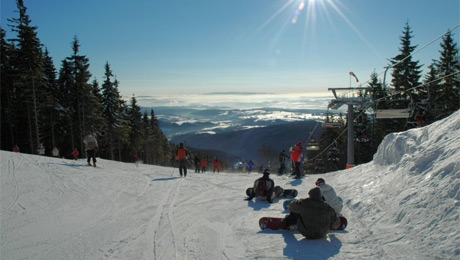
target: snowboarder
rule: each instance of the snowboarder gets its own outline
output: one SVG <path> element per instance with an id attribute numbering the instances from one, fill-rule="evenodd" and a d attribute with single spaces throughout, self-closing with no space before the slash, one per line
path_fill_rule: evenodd
<path id="1" fill-rule="evenodd" d="M 95 155 L 97 149 L 98 151 L 98 145 L 97 141 L 95 137 L 90 130 L 89 132 L 88 130 L 87 135 L 84 139 L 83 142 L 84 143 L 87 156 L 87 162 L 90 167 L 91 165 L 91 158 L 93 162 L 93 164 L 92 166 L 96 167 L 96 163 L 97 161 Z"/>
<path id="2" fill-rule="evenodd" d="M 270 173 L 270 169 L 265 169 L 263 173 L 263 177 L 257 179 L 254 183 L 253 189 L 252 189 L 250 194 L 248 194 L 249 197 L 245 200 L 251 200 L 256 196 L 262 199 L 266 199 L 269 203 L 273 203 L 273 200 L 276 196 L 275 191 L 274 193 L 275 184 L 273 180 L 269 177 Z"/>
<path id="3" fill-rule="evenodd" d="M 188 152 L 184 147 L 183 143 L 180 143 L 179 148 L 177 148 L 176 153 L 176 160 L 178 161 L 179 167 L 180 176 L 186 177 L 187 173 L 187 167 L 186 162 L 188 158 Z"/>
<path id="4" fill-rule="evenodd" d="M 297 200 L 290 203 L 289 208 L 291 213 L 286 216 L 284 220 L 289 230 L 297 230 L 308 239 L 319 239 L 325 237 L 329 229 L 336 229 L 340 226 L 340 221 L 336 213 L 333 208 L 323 201 L 320 188 L 316 187 L 309 191 L 309 198 Z"/>
<path id="5" fill-rule="evenodd" d="M 301 178 L 302 174 L 301 169 L 301 164 L 303 156 L 303 149 L 301 141 L 297 142 L 295 147 L 292 150 L 291 157 L 295 165 L 294 172 L 296 176 L 296 178 Z"/>
<path id="6" fill-rule="evenodd" d="M 326 184 L 324 179 L 323 178 L 319 178 L 316 182 L 316 186 L 320 188 L 321 192 L 322 195 L 326 203 L 328 204 L 335 210 L 336 214 L 340 214 L 342 210 L 343 206 L 338 196 L 337 196 L 335 191 L 330 185 Z"/>

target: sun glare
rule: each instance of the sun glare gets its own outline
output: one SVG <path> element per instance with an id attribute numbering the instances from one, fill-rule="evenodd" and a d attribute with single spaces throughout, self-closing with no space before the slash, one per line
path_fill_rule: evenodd
<path id="1" fill-rule="evenodd" d="M 339 33 L 338 28 L 343 24 L 347 25 L 362 41 L 366 45 L 374 52 L 378 53 L 353 23 L 349 17 L 355 15 L 345 4 L 343 1 L 337 0 L 289 0 L 285 1 L 280 1 L 281 5 L 260 27 L 256 29 L 255 34 L 272 24 L 276 21 L 288 18 L 287 24 L 291 24 L 293 26 L 303 26 L 302 46 L 307 46 L 309 41 L 316 37 L 316 31 L 320 29 L 324 30 L 324 27 L 318 28 L 320 25 L 319 23 L 324 22 L 328 24 L 329 30 L 338 35 Z M 285 23 L 280 29 L 281 31 L 275 34 L 276 38 L 275 41 L 280 38 L 283 33 L 283 31 L 288 28 Z M 337 21 L 342 20 L 342 22 Z"/>

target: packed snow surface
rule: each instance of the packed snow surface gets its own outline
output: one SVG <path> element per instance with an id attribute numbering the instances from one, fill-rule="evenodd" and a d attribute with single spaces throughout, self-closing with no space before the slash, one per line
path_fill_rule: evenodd
<path id="1" fill-rule="evenodd" d="M 298 189 L 300 198 L 305 197 L 317 178 L 323 177 L 344 200 L 344 213 L 349 224 L 346 230 L 331 232 L 325 239 L 307 240 L 299 233 L 287 231 L 261 231 L 257 224 L 261 216 L 283 217 L 282 198 L 271 204 L 260 201 L 245 201 L 245 191 L 260 174 L 196 172 L 190 169 L 187 178 L 180 178 L 177 169 L 117 162 L 101 159 L 97 168 L 87 166 L 84 159 L 76 161 L 1 151 L 1 223 L 0 260 L 37 259 L 181 259 L 443 259 L 460 259 L 460 192 L 460 111 L 448 118 L 423 128 L 388 135 L 382 143 L 372 162 L 351 169 L 320 175 L 310 175 L 300 180 L 270 174 L 278 186 Z"/>

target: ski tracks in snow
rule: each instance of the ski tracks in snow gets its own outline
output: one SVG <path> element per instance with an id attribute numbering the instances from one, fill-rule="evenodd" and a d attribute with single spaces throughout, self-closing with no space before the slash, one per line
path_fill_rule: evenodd
<path id="1" fill-rule="evenodd" d="M 167 180 L 169 186 L 167 191 L 157 209 L 158 211 L 152 221 L 155 225 L 151 228 L 153 235 L 153 254 L 150 259 L 174 259 L 178 260 L 189 259 L 234 259 L 228 251 L 232 251 L 233 244 L 238 242 L 232 237 L 233 229 L 228 223 L 228 219 L 222 219 L 219 217 L 222 210 L 218 200 L 231 198 L 231 194 L 220 194 L 222 183 L 213 184 L 209 177 L 195 174 L 186 178 Z M 235 192 L 242 192 L 238 189 L 234 189 Z M 209 248 L 213 248 L 211 254 Z M 228 213 L 230 218 L 232 213 Z M 149 259 L 148 255 L 145 259 Z M 212 212 L 219 212 L 218 214 Z"/>

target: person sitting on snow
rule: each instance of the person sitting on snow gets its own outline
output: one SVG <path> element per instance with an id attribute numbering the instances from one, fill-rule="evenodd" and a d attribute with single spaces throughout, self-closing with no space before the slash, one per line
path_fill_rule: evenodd
<path id="1" fill-rule="evenodd" d="M 256 196 L 262 199 L 266 199 L 269 203 L 273 203 L 273 200 L 276 196 L 275 191 L 274 193 L 275 184 L 273 180 L 269 178 L 270 173 L 270 169 L 265 169 L 263 173 L 263 177 L 257 179 L 254 183 L 254 185 L 252 189 L 250 187 L 247 191 L 247 195 L 250 196 L 245 200 L 251 200 Z"/>
<path id="2" fill-rule="evenodd" d="M 329 229 L 335 229 L 339 227 L 340 221 L 333 208 L 323 201 L 320 188 L 316 187 L 308 191 L 309 198 L 293 201 L 289 206 L 290 214 L 285 217 L 284 221 L 289 230 L 297 230 L 308 239 L 319 239 L 325 237 Z"/>
<path id="3" fill-rule="evenodd" d="M 342 213 L 341 212 L 343 207 L 342 203 L 339 198 L 336 194 L 335 190 L 329 185 L 324 182 L 326 181 L 322 178 L 320 178 L 315 182 L 316 186 L 320 188 L 321 192 L 322 195 L 326 203 L 330 205 L 336 212 L 338 214 Z"/>

